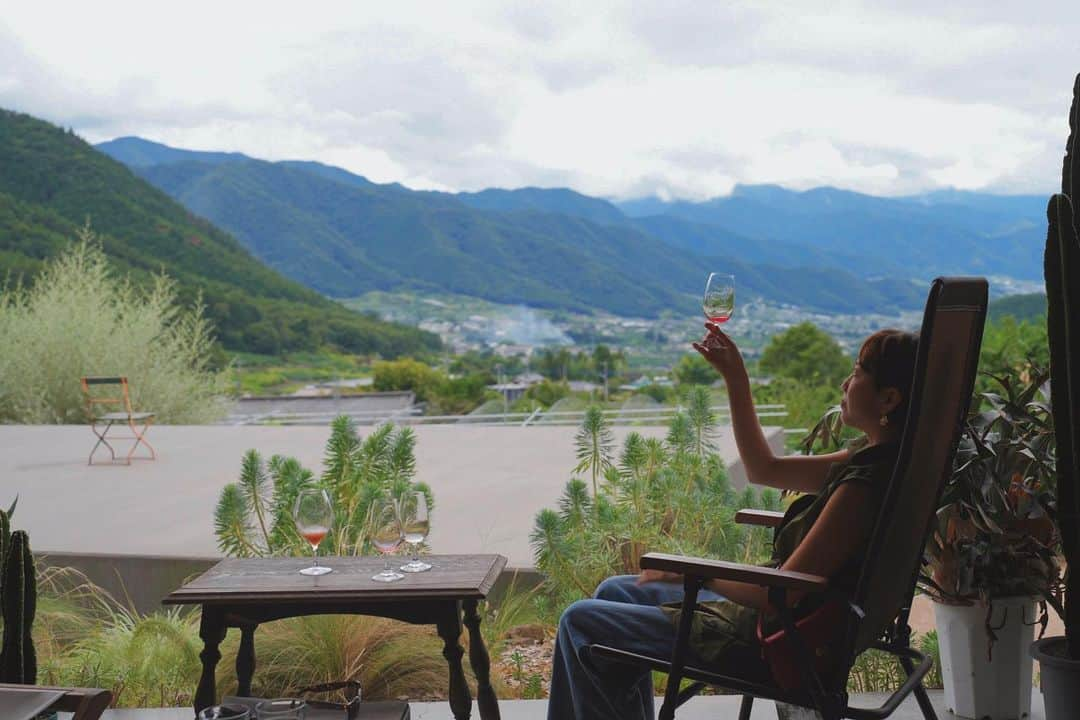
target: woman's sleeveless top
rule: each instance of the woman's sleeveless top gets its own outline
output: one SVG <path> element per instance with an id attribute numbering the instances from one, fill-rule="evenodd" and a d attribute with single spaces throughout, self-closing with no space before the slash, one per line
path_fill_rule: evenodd
<path id="1" fill-rule="evenodd" d="M 781 523 L 774 531 L 772 558 L 763 566 L 776 567 L 782 565 L 804 539 L 834 493 L 846 483 L 856 483 L 871 490 L 865 510 L 876 518 L 894 466 L 898 449 L 895 444 L 867 446 L 852 453 L 848 461 L 831 465 L 821 494 L 799 496 L 788 508 Z M 707 662 L 730 665 L 745 677 L 747 668 L 756 662 L 760 666 L 760 650 L 756 636 L 759 611 L 730 601 L 700 602 L 695 611 L 691 628 L 690 643 L 693 651 Z M 853 590 L 864 562 L 866 543 L 860 543 L 842 569 L 830 579 L 837 588 Z M 677 602 L 661 606 L 674 623 L 678 624 L 681 608 Z M 807 613 L 819 604 L 809 595 L 796 609 L 796 615 Z"/>

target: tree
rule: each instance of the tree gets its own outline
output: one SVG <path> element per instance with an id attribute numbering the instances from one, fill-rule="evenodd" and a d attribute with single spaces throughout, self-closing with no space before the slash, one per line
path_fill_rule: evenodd
<path id="1" fill-rule="evenodd" d="M 792 378 L 811 385 L 839 385 L 851 371 L 851 362 L 837 342 L 827 333 L 808 321 L 794 326 L 782 333 L 773 337 L 762 353 L 759 365 L 762 372 L 778 377 Z"/>
<path id="2" fill-rule="evenodd" d="M 436 395 L 443 381 L 443 375 L 426 364 L 410 358 L 405 358 L 401 360 L 378 362 L 373 365 L 373 388 L 378 391 L 395 391 L 410 390 L 414 392 L 418 401 L 425 401 Z"/>
<path id="3" fill-rule="evenodd" d="M 529 387 L 524 396 L 531 401 L 536 401 L 545 407 L 549 407 L 559 400 L 571 393 L 567 383 L 555 382 L 548 380 L 544 381 Z"/>
<path id="4" fill-rule="evenodd" d="M 695 352 L 682 357 L 672 371 L 676 382 L 682 385 L 710 385 L 718 379 L 717 371 L 709 365 L 707 361 Z"/>

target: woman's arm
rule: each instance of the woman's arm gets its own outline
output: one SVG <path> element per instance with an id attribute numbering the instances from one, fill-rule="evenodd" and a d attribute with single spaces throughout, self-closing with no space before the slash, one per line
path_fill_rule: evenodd
<path id="1" fill-rule="evenodd" d="M 741 354 L 733 341 L 714 324 L 706 323 L 708 333 L 702 341 L 692 345 L 723 377 L 728 391 L 731 420 L 738 452 L 751 483 L 799 492 L 818 492 L 823 487 L 830 465 L 847 459 L 848 451 L 844 450 L 824 455 L 777 457 L 769 446 L 762 429 L 753 403 L 749 380 Z"/>
<path id="2" fill-rule="evenodd" d="M 781 568 L 788 571 L 831 577 L 838 573 L 866 540 L 870 533 L 875 519 L 867 505 L 869 489 L 846 482 L 835 491 L 806 536 Z M 746 583 L 723 580 L 715 580 L 708 583 L 709 589 L 739 604 L 761 609 L 768 606 L 767 589 Z M 787 595 L 789 607 L 801 599 L 804 593 L 791 592 Z"/>

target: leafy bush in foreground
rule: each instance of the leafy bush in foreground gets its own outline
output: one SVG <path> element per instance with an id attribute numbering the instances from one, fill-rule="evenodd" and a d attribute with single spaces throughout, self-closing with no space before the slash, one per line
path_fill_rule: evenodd
<path id="1" fill-rule="evenodd" d="M 557 508 L 539 512 L 531 538 L 536 561 L 556 605 L 590 595 L 599 582 L 610 575 L 639 572 L 638 558 L 648 550 L 754 562 L 766 558 L 766 535 L 734 524 L 734 512 L 742 507 L 780 508 L 780 497 L 774 490 L 764 490 L 759 498 L 751 488 L 737 494 L 729 485 L 726 470 L 714 447 L 715 419 L 710 410 L 711 400 L 706 388 L 694 387 L 686 397 L 687 410 L 672 417 L 665 440 L 629 433 L 617 458 L 608 422 L 596 407 L 588 411 L 578 434 L 578 473 L 587 472 L 596 489 L 590 496 L 590 482 L 575 477 L 569 481 Z"/>
<path id="2" fill-rule="evenodd" d="M 415 474 L 415 435 L 411 428 L 383 424 L 362 440 L 358 437 L 355 423 L 345 415 L 333 421 L 324 461 L 325 470 L 318 480 L 295 459 L 275 455 L 265 464 L 257 451 L 250 450 L 244 455 L 240 480 L 223 488 L 215 513 L 215 530 L 220 550 L 229 556 L 242 557 L 273 555 L 309 555 L 310 547 L 296 531 L 292 516 L 292 508 L 301 490 L 310 487 L 326 489 L 334 510 L 334 525 L 320 547 L 320 554 L 343 555 L 373 554 L 369 539 L 371 510 L 377 501 L 386 497 L 401 498 L 406 492 L 417 491 L 426 493 L 429 510 L 434 510 L 434 502 L 429 486 L 412 480 Z"/>

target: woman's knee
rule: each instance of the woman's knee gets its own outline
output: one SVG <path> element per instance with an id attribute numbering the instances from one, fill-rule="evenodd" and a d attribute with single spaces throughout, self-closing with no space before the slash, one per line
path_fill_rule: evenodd
<path id="1" fill-rule="evenodd" d="M 583 599 L 571 603 L 563 612 L 559 620 L 559 633 L 564 634 L 570 632 L 579 632 L 585 619 L 589 614 L 596 602 L 591 599 Z"/>
<path id="2" fill-rule="evenodd" d="M 632 594 L 628 591 L 628 586 L 632 587 L 636 584 L 637 576 L 631 575 L 619 575 L 610 577 L 601 582 L 594 593 L 594 599 L 626 602 L 630 599 Z"/>

